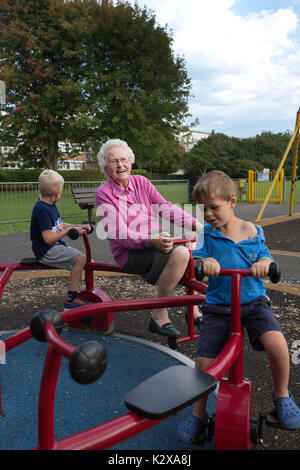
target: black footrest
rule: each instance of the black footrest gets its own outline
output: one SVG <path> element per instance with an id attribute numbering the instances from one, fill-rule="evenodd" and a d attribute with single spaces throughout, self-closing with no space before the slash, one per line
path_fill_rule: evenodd
<path id="1" fill-rule="evenodd" d="M 161 419 L 175 413 L 213 391 L 216 387 L 216 379 L 211 375 L 187 366 L 173 366 L 160 372 L 143 382 L 125 396 L 125 404 L 130 410 L 143 417 L 150 419 Z"/>
<path id="2" fill-rule="evenodd" d="M 20 264 L 23 265 L 28 265 L 37 264 L 41 264 L 36 260 L 37 259 L 33 257 L 31 258 L 24 258 L 20 260 Z"/>

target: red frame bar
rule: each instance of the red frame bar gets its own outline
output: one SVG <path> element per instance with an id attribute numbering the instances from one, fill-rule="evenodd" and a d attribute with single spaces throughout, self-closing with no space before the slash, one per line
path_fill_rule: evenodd
<path id="1" fill-rule="evenodd" d="M 229 372 L 228 383 L 232 385 L 241 385 L 243 382 L 243 345 L 244 335 L 241 323 L 241 281 L 242 277 L 246 277 L 251 275 L 249 270 L 245 269 L 238 270 L 232 269 L 221 269 L 219 275 L 226 276 L 231 276 L 232 280 L 231 285 L 231 331 L 230 336 L 223 350 L 213 362 L 206 370 L 206 372 L 211 374 L 218 380 L 220 380 L 228 370 Z"/>
<path id="2" fill-rule="evenodd" d="M 42 396 L 41 403 L 48 403 L 47 411 L 41 410 L 41 417 L 39 421 L 40 439 L 39 449 L 79 449 L 83 450 L 92 449 L 107 449 L 159 423 L 162 420 L 151 420 L 139 417 L 132 412 L 82 432 L 57 441 L 54 438 L 54 397 L 59 365 L 54 355 L 60 352 L 68 358 L 73 350 L 72 347 L 59 338 L 52 326 L 48 324 L 43 327 L 47 332 L 47 339 L 51 342 L 51 346 L 43 374 L 43 383 L 41 389 Z M 229 375 L 228 382 L 233 385 L 241 385 L 243 381 L 243 363 L 242 358 L 243 336 L 240 313 L 240 287 L 242 275 L 250 275 L 249 270 L 241 274 L 233 270 L 224 270 L 226 275 L 232 275 L 232 316 L 231 335 L 225 347 L 213 363 L 205 370 L 220 380 L 229 369 Z M 96 308 L 100 314 L 109 308 L 118 311 L 140 309 L 144 307 L 153 308 L 166 303 L 170 306 L 199 304 L 200 296 L 188 295 L 177 298 L 161 298 L 118 301 L 113 301 L 100 305 L 81 307 L 79 311 L 67 312 L 63 314 L 64 318 L 82 316 L 83 310 L 91 314 Z M 50 385 L 48 376 L 51 372 Z M 223 275 L 222 269 L 219 275 Z M 204 300 L 203 295 L 200 300 Z"/>
<path id="3" fill-rule="evenodd" d="M 55 444 L 55 433 L 54 418 L 55 398 L 56 388 L 60 367 L 62 355 L 69 358 L 76 347 L 64 341 L 57 333 L 54 327 L 50 322 L 43 325 L 44 333 L 49 344 L 47 354 L 45 359 L 43 371 L 40 388 L 39 403 L 38 428 L 39 428 L 39 448 L 46 450 L 50 450 L 54 448 Z"/>
<path id="4" fill-rule="evenodd" d="M 103 450 L 108 449 L 156 425 L 168 418 L 166 418 L 159 420 L 151 420 L 144 418 L 142 418 L 132 412 L 129 412 L 110 421 L 73 435 L 54 442 L 53 450 Z M 38 446 L 37 450 L 45 450 Z"/>
<path id="5" fill-rule="evenodd" d="M 42 327 L 49 345 L 45 360 L 40 388 L 38 425 L 39 431 L 39 445 L 37 449 L 42 450 L 66 450 L 70 449 L 77 450 L 87 450 L 106 449 L 135 435 L 146 430 L 164 420 L 149 420 L 141 417 L 131 412 L 93 428 L 57 441 L 55 439 L 54 413 L 55 407 L 55 396 L 62 355 L 69 359 L 76 348 L 59 337 L 55 329 L 51 323 L 47 323 Z"/>
<path id="6" fill-rule="evenodd" d="M 62 355 L 69 358 L 75 348 L 60 338 L 51 324 L 47 323 L 43 328 L 49 345 L 44 365 L 40 389 L 39 414 L 39 449 L 106 449 L 143 431 L 157 424 L 163 420 L 151 420 L 140 417 L 131 412 L 90 429 L 57 441 L 55 440 L 54 419 L 54 406 L 57 381 Z M 60 314 L 65 322 L 91 315 L 104 315 L 109 311 L 118 312 L 123 311 L 165 307 L 171 307 L 187 305 L 189 321 L 188 330 L 188 336 L 178 339 L 178 343 L 197 338 L 199 334 L 194 335 L 192 317 L 192 307 L 205 299 L 205 295 L 194 295 L 195 290 L 204 294 L 206 289 L 205 285 L 195 280 L 193 271 L 195 262 L 191 259 L 186 273 L 180 283 L 186 287 L 188 294 L 183 296 L 146 299 L 134 299 L 123 301 L 107 301 L 79 308 L 72 312 L 64 312 Z M 220 354 L 205 371 L 215 376 L 218 381 L 229 371 L 229 383 L 233 385 L 240 385 L 243 380 L 243 332 L 241 324 L 240 305 L 240 286 L 242 277 L 251 275 L 248 270 L 238 270 L 222 269 L 220 275 L 232 276 L 232 299 L 231 332 L 229 340 Z M 87 256 L 87 262 L 85 273 L 87 291 L 92 291 L 94 287 L 93 271 L 100 270 L 115 272 L 123 272 L 118 266 L 99 263 L 92 263 L 90 247 L 86 233 L 83 235 Z M 0 280 L 0 299 L 5 286 L 14 270 L 34 270 L 53 269 L 40 264 L 24 265 L 18 263 L 0 265 L 0 271 L 5 271 Z M 11 349 L 25 341 L 31 337 L 31 331 L 27 328 L 5 340 L 7 350 Z M 191 242 L 189 240 L 178 240 L 177 243 Z"/>

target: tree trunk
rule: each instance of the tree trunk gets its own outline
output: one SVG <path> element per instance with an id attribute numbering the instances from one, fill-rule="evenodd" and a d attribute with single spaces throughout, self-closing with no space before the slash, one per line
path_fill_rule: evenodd
<path id="1" fill-rule="evenodd" d="M 44 159 L 46 163 L 48 169 L 57 170 L 58 150 L 58 142 L 56 142 L 51 144 L 50 144 L 48 148 L 46 150 L 44 155 Z"/>

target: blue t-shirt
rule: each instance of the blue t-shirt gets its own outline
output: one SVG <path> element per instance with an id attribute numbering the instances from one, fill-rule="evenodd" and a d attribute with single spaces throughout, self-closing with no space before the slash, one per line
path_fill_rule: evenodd
<path id="1" fill-rule="evenodd" d="M 256 225 L 257 235 L 255 238 L 249 239 L 236 243 L 224 235 L 217 229 L 208 224 L 204 226 L 204 244 L 201 236 L 197 241 L 196 246 L 192 257 L 195 259 L 211 257 L 217 260 L 223 269 L 249 269 L 253 263 L 263 259 L 273 259 L 267 248 L 262 228 Z M 227 276 L 217 276 L 219 277 L 209 278 L 208 287 L 206 293 L 206 302 L 213 304 L 231 304 L 231 277 Z M 242 277 L 241 290 L 241 304 L 248 303 L 258 297 L 266 294 L 266 290 L 262 279 L 250 277 Z"/>
<path id="2" fill-rule="evenodd" d="M 63 231 L 63 223 L 57 208 L 55 204 L 49 204 L 43 201 L 39 200 L 35 205 L 32 212 L 31 222 L 30 229 L 30 238 L 32 242 L 32 249 L 37 259 L 38 260 L 42 258 L 51 247 L 58 243 L 60 244 L 67 245 L 63 240 L 50 244 L 46 244 L 43 239 L 41 232 L 45 230 L 50 230 L 56 232 Z"/>

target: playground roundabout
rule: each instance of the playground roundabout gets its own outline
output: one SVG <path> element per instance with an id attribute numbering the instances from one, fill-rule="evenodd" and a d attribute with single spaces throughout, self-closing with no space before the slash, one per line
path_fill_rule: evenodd
<path id="1" fill-rule="evenodd" d="M 44 309 L 53 309 L 61 312 L 69 278 L 62 272 L 40 273 L 33 272 L 24 274 L 16 272 L 4 290 L 1 301 L 0 330 L 2 339 L 12 330 L 19 330 L 28 326 L 34 314 Z M 274 312 L 281 325 L 289 346 L 291 361 L 290 390 L 298 402 L 300 398 L 300 356 L 294 346 L 300 343 L 300 272 L 296 270 L 296 274 L 283 279 L 279 285 L 272 285 L 267 281 L 268 294 L 271 300 Z M 273 252 L 274 260 L 278 256 L 282 271 L 288 273 L 292 264 L 299 266 L 300 260 L 300 239 L 292 234 L 300 234 L 300 218 L 295 220 L 265 226 L 264 229 L 269 247 Z M 254 416 L 258 416 L 260 412 L 265 412 L 271 405 L 272 382 L 266 354 L 253 351 L 249 345 L 247 337 L 245 337 L 244 358 L 244 374 L 252 383 L 254 398 Z M 148 285 L 139 277 L 125 275 L 121 273 L 111 273 L 95 272 L 95 287 L 103 289 L 112 300 L 143 298 L 151 298 L 156 296 L 156 288 Z M 104 337 L 104 343 L 126 341 L 127 335 L 151 342 L 166 348 L 166 341 L 148 331 L 150 309 L 116 312 L 114 316 L 114 334 Z M 258 450 L 300 450 L 300 431 L 288 431 L 264 426 L 263 438 L 253 449 Z M 187 329 L 183 308 L 178 306 L 170 308 L 170 318 L 175 327 L 183 332 Z M 197 343 L 197 339 L 179 344 L 176 352 L 185 356 L 189 362 L 194 360 Z M 105 372 L 98 382 L 98 389 L 105 386 Z M 88 339 L 89 332 L 79 332 L 79 338 Z M 175 294 L 184 294 L 184 286 L 179 286 Z M 177 444 L 170 442 L 168 449 L 178 449 Z M 190 446 L 189 449 L 202 450 L 197 446 Z M 137 351 L 139 347 L 138 343 L 131 347 Z M 78 414 L 85 415 L 79 406 Z M 36 350 L 34 354 L 41 355 L 41 351 Z M 162 449 L 162 447 L 155 447 L 155 442 L 152 449 Z M 138 442 L 136 450 L 142 448 Z M 75 415 L 73 407 L 70 416 Z M 173 437 L 176 441 L 175 429 Z M 37 350 L 42 346 L 36 346 Z"/>

